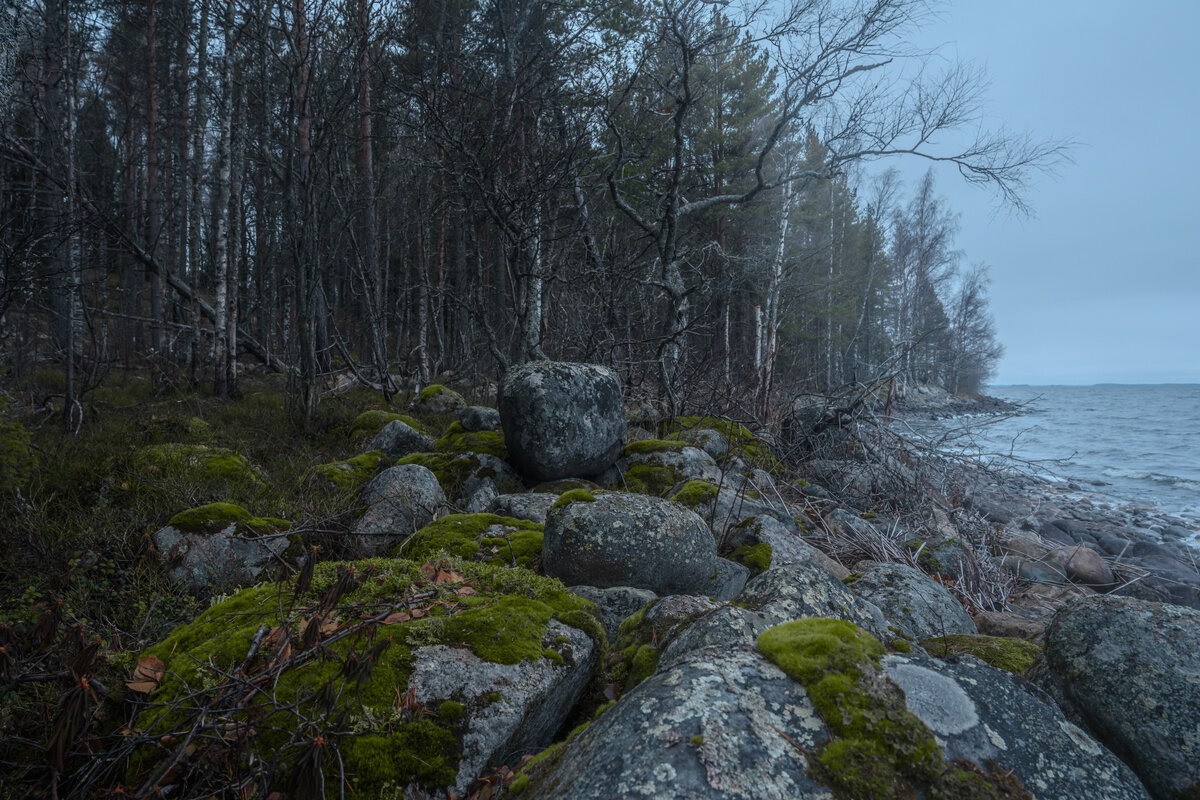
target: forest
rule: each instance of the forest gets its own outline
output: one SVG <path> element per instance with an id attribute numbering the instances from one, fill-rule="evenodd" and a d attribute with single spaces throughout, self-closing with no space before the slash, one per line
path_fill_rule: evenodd
<path id="1" fill-rule="evenodd" d="M 236 396 L 248 370 L 285 375 L 295 418 L 311 419 L 321 395 L 350 380 L 390 396 L 441 379 L 477 380 L 534 358 L 595 362 L 616 366 L 627 389 L 657 399 L 672 412 L 711 406 L 767 417 L 796 394 L 882 379 L 939 384 L 954 392 L 977 392 L 1002 353 L 987 305 L 987 270 L 955 249 L 956 214 L 937 193 L 932 165 L 947 162 L 1018 209 L 1027 178 L 1063 160 L 1063 145 L 981 125 L 984 75 L 974 66 L 932 58 L 905 43 L 933 8 L 915 0 L 733 4 L 711 0 L 538 2 L 534 0 L 288 0 L 263 4 L 218 0 L 7 0 L 0 22 L 4 72 L 0 111 L 0 384 L 39 371 L 61 373 L 53 403 L 70 429 L 81 425 L 90 394 L 113 373 L 138 371 L 163 386 L 207 386 L 220 397 Z M 890 157 L 928 160 L 932 171 L 906 186 L 888 165 Z"/>

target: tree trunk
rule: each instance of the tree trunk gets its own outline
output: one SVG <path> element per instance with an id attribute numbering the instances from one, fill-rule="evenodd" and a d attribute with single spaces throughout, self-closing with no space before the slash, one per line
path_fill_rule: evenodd
<path id="1" fill-rule="evenodd" d="M 214 240 L 213 255 L 216 271 L 216 318 L 213 331 L 214 341 L 213 356 L 214 392 L 223 399 L 229 398 L 226 363 L 228 351 L 227 331 L 229 312 L 228 303 L 230 191 L 232 150 L 233 76 L 233 0 L 227 0 L 223 16 L 224 38 L 224 50 L 221 63 L 222 89 L 218 123 L 220 132 L 218 141 L 214 209 Z"/>

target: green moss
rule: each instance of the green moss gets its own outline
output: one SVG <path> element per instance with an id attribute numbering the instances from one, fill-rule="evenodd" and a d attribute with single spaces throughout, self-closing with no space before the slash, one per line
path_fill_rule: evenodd
<path id="1" fill-rule="evenodd" d="M 516 777 L 508 788 L 507 794 L 520 795 L 537 788 L 540 777 L 550 771 L 562 756 L 566 745 L 582 734 L 605 712 L 614 705 L 616 701 L 610 701 L 599 706 L 590 719 L 572 729 L 563 741 L 553 744 L 530 759 L 521 767 Z"/>
<path id="2" fill-rule="evenodd" d="M 250 531 L 261 534 L 291 528 L 291 523 L 285 520 L 269 517 L 263 518 L 254 516 L 242 507 L 231 503 L 217 502 L 179 512 L 169 520 L 168 525 L 185 532 L 206 533 L 214 533 L 224 529 L 232 523 L 237 523 Z"/>
<path id="3" fill-rule="evenodd" d="M 507 451 L 505 445 L 503 432 L 497 431 L 485 431 L 471 432 L 466 430 L 461 423 L 456 421 L 449 426 L 436 445 L 439 451 L 455 453 L 467 453 L 472 452 L 483 453 L 503 459 L 507 459 Z"/>
<path id="4" fill-rule="evenodd" d="M 684 432 L 693 430 L 706 429 L 716 430 L 726 437 L 730 445 L 730 453 L 773 474 L 782 474 L 783 470 L 782 466 L 772 454 L 769 447 L 740 423 L 713 417 L 687 416 L 675 418 L 666 425 L 668 433 Z"/>
<path id="5" fill-rule="evenodd" d="M 664 497 L 672 488 L 683 480 L 683 475 L 677 467 L 670 465 L 634 464 L 623 475 L 624 484 L 629 492 Z"/>
<path id="6" fill-rule="evenodd" d="M 902 653 L 908 654 L 913 652 L 913 647 L 909 642 L 903 639 L 897 638 L 891 641 L 889 645 L 892 651 Z"/>
<path id="7" fill-rule="evenodd" d="M 561 479 L 559 480 L 543 482 L 536 485 L 531 491 L 533 493 L 543 493 L 560 495 L 575 489 L 584 489 L 595 492 L 601 490 L 598 485 L 590 481 L 583 479 Z"/>
<path id="8" fill-rule="evenodd" d="M 765 542 L 754 545 L 743 545 L 732 551 L 729 558 L 750 568 L 752 576 L 756 576 L 770 568 L 773 554 L 771 546 Z"/>
<path id="9" fill-rule="evenodd" d="M 689 740 L 692 745 L 696 747 L 700 747 L 704 745 L 705 741 L 703 735 L 694 735 Z"/>
<path id="10" fill-rule="evenodd" d="M 375 450 L 363 453 L 342 461 L 319 465 L 313 468 L 313 472 L 325 479 L 334 486 L 343 490 L 355 490 L 361 488 L 383 469 L 391 465 L 391 460 L 384 452 Z"/>
<path id="11" fill-rule="evenodd" d="M 720 492 L 717 487 L 705 481 L 697 480 L 689 480 L 670 498 L 672 501 L 680 503 L 693 509 L 717 497 Z"/>
<path id="12" fill-rule="evenodd" d="M 688 446 L 686 442 L 675 440 L 660 440 L 650 439 L 629 443 L 624 449 L 624 455 L 629 456 L 665 452 L 680 452 L 684 447 Z"/>
<path id="13" fill-rule="evenodd" d="M 481 467 L 482 463 L 478 455 L 469 453 L 420 453 L 407 456 L 399 460 L 397 464 L 416 464 L 427 467 L 435 476 L 447 496 L 454 497 L 458 495 L 465 481 L 472 475 L 491 477 L 496 481 L 498 490 L 502 493 L 520 491 L 524 488 L 514 481 L 506 481 L 493 470 Z"/>
<path id="14" fill-rule="evenodd" d="M 863 573 L 859 572 L 854 572 L 841 579 L 841 582 L 846 585 L 851 585 L 859 580 L 863 577 Z"/>
<path id="15" fill-rule="evenodd" d="M 429 584 L 417 562 L 383 559 L 369 562 L 317 564 L 309 590 L 296 599 L 294 609 L 311 609 L 336 582 L 353 581 L 327 620 L 345 628 L 367 617 L 406 607 L 402 599 L 419 593 L 430 612 L 420 618 L 375 626 L 369 633 L 328 641 L 320 655 L 284 670 L 272 684 L 272 691 L 255 696 L 253 714 L 260 729 L 254 745 L 269 753 L 285 745 L 298 717 L 338 712 L 361 721 L 339 743 L 356 794 L 417 780 L 431 786 L 452 783 L 457 766 L 459 742 L 448 726 L 454 705 L 439 706 L 437 720 L 395 721 L 396 692 L 407 687 L 415 648 L 435 644 L 468 648 L 482 660 L 508 664 L 545 657 L 546 626 L 552 618 L 582 630 L 602 648 L 606 639 L 595 606 L 569 593 L 561 583 L 523 570 L 452 561 L 442 562 L 438 567 L 457 571 L 476 589 L 473 595 L 458 597 L 458 583 Z M 218 690 L 224 678 L 245 660 L 258 627 L 277 628 L 283 621 L 280 598 L 291 598 L 295 586 L 290 582 L 245 589 L 211 608 L 146 652 L 163 660 L 168 670 L 151 699 L 161 704 L 139 714 L 134 726 L 151 735 L 182 725 L 187 727 L 189 710 L 203 705 L 204 693 Z M 368 676 L 360 681 L 343 667 L 371 648 L 379 642 Z M 308 622 L 301 616 L 288 618 L 287 631 L 295 653 L 300 651 L 299 638 Z M 156 750 L 142 766 L 144 770 L 153 769 Z M 313 707 L 320 702 L 336 703 L 333 709 Z"/>
<path id="16" fill-rule="evenodd" d="M 499 702 L 502 698 L 501 694 L 497 692 L 492 692 L 487 695 L 487 699 L 491 702 Z"/>
<path id="17" fill-rule="evenodd" d="M 266 486 L 261 477 L 244 456 L 224 448 L 185 444 L 171 443 L 143 447 L 134 455 L 133 466 L 137 477 L 148 482 L 188 483 L 209 495 L 227 496 L 238 500 L 249 500 L 261 493 Z"/>
<path id="18" fill-rule="evenodd" d="M 431 384 L 420 391 L 418 398 L 419 401 L 429 401 L 446 392 L 453 392 L 440 384 Z"/>
<path id="19" fill-rule="evenodd" d="M 562 494 L 555 502 L 551 508 L 558 509 L 575 502 L 595 502 L 596 499 L 592 492 L 586 489 L 581 488 L 579 489 L 573 489 Z"/>
<path id="20" fill-rule="evenodd" d="M 1041 651 L 1036 644 L 1024 639 L 961 634 L 954 634 L 946 636 L 929 638 L 921 642 L 930 654 L 942 657 L 953 654 L 967 654 L 972 655 L 993 666 L 1017 674 L 1024 674 L 1037 658 Z"/>
<path id="21" fill-rule="evenodd" d="M 947 768 L 932 733 L 905 706 L 901 691 L 880 677 L 880 659 L 886 651 L 879 641 L 850 623 L 831 619 L 804 619 L 778 625 L 758 636 L 758 649 L 804 687 L 833 738 L 809 755 L 809 766 L 815 776 L 832 787 L 841 797 L 895 798 L 918 795 L 915 788 L 936 778 Z"/>
<path id="22" fill-rule="evenodd" d="M 398 420 L 420 432 L 425 432 L 420 422 L 410 416 L 377 409 L 372 409 L 359 414 L 354 420 L 351 426 L 351 436 L 356 440 L 368 436 L 372 436 L 379 432 L 383 427 L 392 421 Z"/>
<path id="23" fill-rule="evenodd" d="M 459 558 L 483 561 L 500 565 L 532 566 L 540 556 L 543 542 L 543 525 L 529 521 L 482 513 L 478 514 L 455 514 L 440 518 L 421 529 L 397 548 L 396 556 L 417 560 L 427 560 L 442 552 Z M 497 532 L 492 526 L 500 526 L 505 529 L 503 533 Z"/>
<path id="24" fill-rule="evenodd" d="M 548 648 L 542 651 L 542 656 L 557 666 L 561 666 L 564 661 L 562 654 L 553 649 Z"/>
<path id="25" fill-rule="evenodd" d="M 438 706 L 437 712 L 437 716 L 440 721 L 448 723 L 453 723 L 460 719 L 464 713 L 464 707 L 461 703 L 454 701 L 445 701 Z"/>

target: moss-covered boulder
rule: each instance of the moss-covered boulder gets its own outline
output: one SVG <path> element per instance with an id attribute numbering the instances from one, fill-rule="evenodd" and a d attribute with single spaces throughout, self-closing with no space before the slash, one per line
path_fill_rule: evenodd
<path id="1" fill-rule="evenodd" d="M 783 470 L 773 454 L 768 443 L 751 432 L 746 425 L 730 420 L 715 417 L 693 416 L 676 417 L 666 424 L 666 429 L 673 438 L 689 439 L 698 435 L 702 431 L 715 431 L 727 441 L 730 456 L 741 458 L 749 464 L 777 474 Z"/>
<path id="2" fill-rule="evenodd" d="M 499 431 L 501 427 L 501 419 L 497 409 L 481 406 L 468 406 L 459 413 L 459 421 L 466 430 L 471 432 L 492 431 Z"/>
<path id="3" fill-rule="evenodd" d="M 501 459 L 507 458 L 507 452 L 503 433 L 499 431 L 488 430 L 478 431 L 469 431 L 459 422 L 454 422 L 447 429 L 436 443 L 437 450 L 450 453 L 482 453 Z"/>
<path id="4" fill-rule="evenodd" d="M 227 497 L 239 502 L 251 502 L 262 494 L 266 486 L 262 476 L 245 457 L 229 449 L 198 444 L 169 443 L 142 447 L 132 457 L 133 479 L 160 490 L 187 496 Z"/>
<path id="5" fill-rule="evenodd" d="M 344 491 L 356 490 L 367 484 L 375 475 L 392 464 L 392 459 L 380 450 L 372 450 L 352 457 L 344 461 L 331 462 L 313 467 L 312 474 L 328 485 Z"/>
<path id="6" fill-rule="evenodd" d="M 540 564 L 543 542 L 543 524 L 485 513 L 471 514 L 452 514 L 433 521 L 402 542 L 395 552 L 396 556 L 416 560 L 424 560 L 435 557 L 441 553 L 467 560 L 480 561 L 493 564 L 534 568 Z"/>
<path id="7" fill-rule="evenodd" d="M 679 441 L 649 440 L 632 443 L 625 448 L 625 454 L 616 464 L 607 481 L 608 485 L 614 488 L 626 487 L 626 491 L 667 497 L 680 482 L 695 481 L 716 484 L 722 481 L 722 472 L 713 459 L 705 452 Z"/>
<path id="8" fill-rule="evenodd" d="M 429 564 L 387 559 L 368 562 L 319 564 L 306 587 L 293 581 L 247 589 L 218 604 L 143 654 L 144 663 L 161 662 L 160 685 L 141 685 L 150 705 L 137 716 L 132 727 L 158 742 L 195 730 L 193 759 L 257 758 L 272 790 L 291 791 L 315 739 L 321 736 L 324 789 L 333 797 L 343 790 L 364 797 L 396 796 L 448 786 L 461 795 L 491 760 L 546 744 L 589 678 L 605 635 L 592 606 L 555 582 L 522 570 L 451 561 Z M 129 783 L 144 781 L 173 750 L 147 747 L 134 758 Z M 256 732 L 234 748 L 224 734 L 242 724 Z M 320 797 L 319 780 L 311 789 Z"/>
<path id="9" fill-rule="evenodd" d="M 435 446 L 434 441 L 411 425 L 400 419 L 394 419 L 385 424 L 371 440 L 367 447 L 371 451 L 380 451 L 394 459 L 406 456 L 414 453 L 431 451 Z"/>
<path id="10" fill-rule="evenodd" d="M 459 393 L 440 384 L 433 384 L 422 389 L 412 403 L 413 410 L 425 414 L 437 415 L 454 414 L 461 411 L 467 407 L 466 401 Z"/>
<path id="11" fill-rule="evenodd" d="M 351 425 L 351 437 L 356 441 L 362 440 L 369 436 L 373 436 L 380 432 L 389 422 L 398 421 L 424 435 L 424 430 L 422 424 L 411 416 L 379 409 L 371 409 L 358 415 Z"/>
<path id="12" fill-rule="evenodd" d="M 475 452 L 453 453 L 431 452 L 414 454 L 398 460 L 397 465 L 419 465 L 427 468 L 435 475 L 446 496 L 451 499 L 468 498 L 481 486 L 484 479 L 490 479 L 501 494 L 523 490 L 521 478 L 507 462 L 493 455 Z"/>
<path id="13" fill-rule="evenodd" d="M 849 570 L 803 539 L 800 531 L 793 526 L 789 527 L 772 516 L 761 515 L 747 518 L 727 530 L 722 545 L 735 553 L 742 548 L 749 548 L 741 552 L 762 560 L 764 554 L 762 546 L 769 548 L 770 560 L 766 567 L 794 563 L 805 563 L 820 566 L 840 580 L 850 575 Z"/>
<path id="14" fill-rule="evenodd" d="M 256 517 L 241 506 L 220 502 L 182 511 L 172 517 L 167 526 L 153 534 L 154 551 L 174 581 L 185 584 L 193 591 L 227 591 L 253 583 L 284 563 L 283 558 L 293 543 L 284 533 L 291 525 L 286 520 Z"/>
<path id="15" fill-rule="evenodd" d="M 750 580 L 738 599 L 740 605 L 761 614 L 773 624 L 808 617 L 836 618 L 849 622 L 885 640 L 890 638 L 889 625 L 881 611 L 873 604 L 856 596 L 828 572 L 815 564 L 794 563 L 774 566 Z"/>

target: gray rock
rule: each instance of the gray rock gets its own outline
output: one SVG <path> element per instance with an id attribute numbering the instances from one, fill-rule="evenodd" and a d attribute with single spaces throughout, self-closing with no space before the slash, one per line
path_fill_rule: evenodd
<path id="1" fill-rule="evenodd" d="M 679 504 L 653 497 L 614 493 L 602 495 L 592 502 L 574 502 L 550 511 L 547 519 L 543 549 L 543 568 L 547 575 L 559 578 L 569 585 L 584 584 L 601 587 L 630 586 L 651 590 L 660 595 L 701 591 L 707 585 L 716 555 L 714 539 L 705 522 L 693 512 Z"/>
<path id="2" fill-rule="evenodd" d="M 521 472 L 540 480 L 596 475 L 605 471 L 620 455 L 626 431 L 620 384 L 614 371 L 596 365 L 555 362 L 535 362 L 508 369 L 501 384 L 499 409 L 509 457 Z"/>
<path id="3" fill-rule="evenodd" d="M 455 414 L 467 406 L 466 402 L 458 392 L 440 385 L 431 385 L 419 393 L 412 405 L 414 409 L 425 413 L 436 414 Z"/>
<path id="4" fill-rule="evenodd" d="M 956 633 L 976 635 L 976 628 L 967 612 L 948 590 L 914 567 L 898 563 L 875 562 L 861 572 L 861 576 L 848 584 L 850 591 L 878 606 L 888 620 L 919 640 Z"/>
<path id="5" fill-rule="evenodd" d="M 545 658 L 508 665 L 483 661 L 467 650 L 439 645 L 416 649 L 409 685 L 421 705 L 432 708 L 447 700 L 458 702 L 465 707 L 461 722 L 463 750 L 454 791 L 460 795 L 491 765 L 507 762 L 512 753 L 539 749 L 550 743 L 589 681 L 598 662 L 600 653 L 589 637 L 577 630 L 551 619 L 543 643 L 564 656 L 561 665 Z M 489 697 L 497 693 L 501 699 L 494 701 Z"/>
<path id="6" fill-rule="evenodd" d="M 376 555 L 405 538 L 433 520 L 436 512 L 444 504 L 446 499 L 437 479 L 429 469 L 418 465 L 402 465 L 389 468 L 381 472 L 364 487 L 361 499 L 368 509 L 354 524 L 352 531 L 357 552 L 365 556 Z"/>
<path id="7" fill-rule="evenodd" d="M 733 605 L 724 605 L 693 621 L 672 637 L 663 649 L 658 664 L 658 671 L 669 669 L 688 657 L 693 651 L 710 647 L 728 651 L 739 648 L 751 649 L 755 648 L 758 635 L 773 626 L 771 622 L 756 612 Z"/>
<path id="8" fill-rule="evenodd" d="M 716 484 L 721 481 L 722 472 L 710 455 L 704 451 L 690 446 L 684 446 L 676 451 L 662 451 L 630 454 L 619 459 L 615 465 L 615 472 L 623 475 L 627 470 L 636 465 L 663 467 L 673 470 L 678 476 L 677 481 L 700 480 Z M 614 488 L 621 488 L 621 478 L 609 484 Z"/>
<path id="9" fill-rule="evenodd" d="M 722 538 L 728 535 L 730 529 L 748 518 L 760 516 L 771 516 L 790 529 L 798 530 L 798 526 L 794 517 L 795 511 L 776 497 L 756 497 L 747 490 L 741 490 L 723 485 L 714 499 L 709 499 L 697 506 L 697 512 L 710 521 L 714 534 Z"/>
<path id="10" fill-rule="evenodd" d="M 396 459 L 415 453 L 428 452 L 432 451 L 436 446 L 434 440 L 414 429 L 400 420 L 392 420 L 383 427 L 370 442 L 367 451 L 379 450 Z"/>
<path id="11" fill-rule="evenodd" d="M 1200 797 L 1200 612 L 1182 607 L 1114 596 L 1092 596 L 1059 610 L 1045 634 L 1046 675 L 1051 688 L 1075 710 L 1097 736 L 1132 766 L 1156 798 Z"/>
<path id="12" fill-rule="evenodd" d="M 206 589 L 223 592 L 255 583 L 270 566 L 280 564 L 283 553 L 288 549 L 290 542 L 286 536 L 272 535 L 261 537 L 239 529 L 235 523 L 218 532 L 188 532 L 169 526 L 157 531 L 152 538 L 156 550 L 173 581 L 185 584 L 194 591 Z"/>
<path id="13" fill-rule="evenodd" d="M 804 541 L 798 530 L 792 529 L 770 516 L 753 516 L 749 521 L 729 530 L 725 542 L 725 547 L 734 548 L 745 545 L 766 544 L 772 548 L 772 566 L 796 563 L 815 564 L 825 569 L 840 580 L 850 575 L 849 570 L 815 547 Z"/>
<path id="14" fill-rule="evenodd" d="M 607 635 L 610 641 L 615 641 L 616 635 L 622 622 L 656 599 L 657 595 L 648 590 L 625 586 L 602 588 L 591 586 L 575 586 L 568 589 L 573 593 L 596 604 L 600 609 Z"/>
<path id="15" fill-rule="evenodd" d="M 733 800 L 827 800 L 831 794 L 805 774 L 805 759 L 797 754 L 796 746 L 812 748 L 826 740 L 825 729 L 804 689 L 754 650 L 706 648 L 692 652 L 671 667 L 645 680 L 560 750 L 560 755 L 532 773 L 527 795 L 538 798 L 569 798 L 573 800 Z M 792 742 L 778 734 L 785 730 Z"/>
<path id="16" fill-rule="evenodd" d="M 465 507 L 465 513 L 472 514 L 486 512 L 500 495 L 493 480 L 489 478 L 485 478 L 470 496 Z"/>
<path id="17" fill-rule="evenodd" d="M 738 598 L 739 604 L 762 615 L 774 625 L 807 617 L 820 617 L 846 620 L 886 641 L 892 639 L 885 616 L 875 605 L 854 595 L 839 581 L 822 568 L 809 564 L 797 563 L 772 567 L 751 580 Z"/>
<path id="18" fill-rule="evenodd" d="M 468 406 L 459 413 L 459 421 L 466 430 L 471 432 L 500 430 L 501 422 L 498 410 L 482 406 Z"/>
<path id="19" fill-rule="evenodd" d="M 695 429 L 678 434 L 677 438 L 690 444 L 706 452 L 712 459 L 719 461 L 725 458 L 730 452 L 730 446 L 726 437 L 719 432 L 711 429 Z"/>
<path id="20" fill-rule="evenodd" d="M 1012 770 L 1034 797 L 1118 800 L 1145 800 L 1148 796 L 1135 774 L 1117 757 L 1064 717 L 1051 701 L 1019 679 L 969 656 L 943 661 L 921 653 L 885 655 L 884 672 L 904 690 L 906 706 L 932 730 L 947 759 L 966 759 L 984 767 L 990 759 L 1006 770 Z"/>
<path id="21" fill-rule="evenodd" d="M 525 519 L 542 524 L 546 523 L 547 515 L 559 495 L 545 493 L 518 493 L 514 494 L 503 494 L 492 501 L 488 509 L 489 513 L 520 519 Z"/>
<path id="22" fill-rule="evenodd" d="M 731 601 L 742 591 L 750 577 L 750 569 L 741 564 L 727 559 L 717 557 L 714 561 L 712 567 L 713 571 L 705 584 L 701 589 L 702 593 L 719 601 Z"/>

